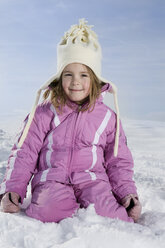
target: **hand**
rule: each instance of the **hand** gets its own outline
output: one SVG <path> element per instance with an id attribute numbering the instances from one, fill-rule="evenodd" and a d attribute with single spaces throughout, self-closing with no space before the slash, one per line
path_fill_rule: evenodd
<path id="1" fill-rule="evenodd" d="M 129 217 L 132 217 L 135 222 L 138 220 L 141 214 L 142 207 L 137 195 L 135 194 L 130 194 L 128 195 L 121 200 L 122 205 L 126 208 L 127 212 Z"/>
<path id="2" fill-rule="evenodd" d="M 20 196 L 17 193 L 13 192 L 7 192 L 3 197 L 1 201 L 2 211 L 4 212 L 11 213 L 15 213 L 19 212 L 20 209 L 19 204 L 19 200 Z"/>

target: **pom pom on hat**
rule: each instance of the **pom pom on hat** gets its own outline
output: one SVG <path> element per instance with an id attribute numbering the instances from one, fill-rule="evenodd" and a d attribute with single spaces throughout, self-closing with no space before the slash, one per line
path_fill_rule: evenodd
<path id="1" fill-rule="evenodd" d="M 96 33 L 90 28 L 94 27 L 87 25 L 87 21 L 84 19 L 80 19 L 78 25 L 72 25 L 70 29 L 65 33 L 57 47 L 57 73 L 51 76 L 41 87 L 38 91 L 34 105 L 28 119 L 28 121 L 18 144 L 18 147 L 21 147 L 26 137 L 35 113 L 36 108 L 38 104 L 41 92 L 43 90 L 47 89 L 54 80 L 59 78 L 62 72 L 67 65 L 73 63 L 80 63 L 85 65 L 91 68 L 100 81 L 111 84 L 110 94 L 111 92 L 114 96 L 114 99 L 117 117 L 117 123 L 115 139 L 114 152 L 114 156 L 117 156 L 118 151 L 119 133 L 119 110 L 117 98 L 117 89 L 115 85 L 111 81 L 104 79 L 101 75 L 101 64 L 102 54 L 101 47 L 98 40 Z"/>

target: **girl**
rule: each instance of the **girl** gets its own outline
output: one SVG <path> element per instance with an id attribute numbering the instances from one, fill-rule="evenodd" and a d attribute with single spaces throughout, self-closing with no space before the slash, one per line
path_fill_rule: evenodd
<path id="1" fill-rule="evenodd" d="M 133 177 L 133 163 L 131 154 L 127 146 L 125 137 L 119 117 L 116 89 L 115 85 L 101 77 L 101 48 L 98 42 L 96 35 L 87 24 L 83 18 L 78 25 L 74 25 L 64 36 L 58 46 L 57 55 L 57 74 L 53 76 L 39 89 L 35 104 L 30 114 L 25 120 L 23 129 L 18 138 L 18 142 L 13 146 L 4 180 L 1 185 L 0 193 L 2 197 L 1 205 L 4 212 L 14 213 L 19 211 L 19 204 L 26 196 L 27 185 L 32 177 L 32 199 L 30 204 L 26 210 L 26 214 L 31 217 L 35 218 L 44 222 L 58 222 L 65 218 L 73 216 L 79 207 L 87 208 L 89 204 L 93 204 L 97 214 L 130 222 L 137 221 L 141 212 L 141 205 L 139 201 Z M 116 114 L 107 106 L 103 102 L 103 98 L 107 92 L 113 93 L 115 98 Z M 37 105 L 39 100 L 40 94 L 42 89 L 46 89 L 43 103 Z"/>

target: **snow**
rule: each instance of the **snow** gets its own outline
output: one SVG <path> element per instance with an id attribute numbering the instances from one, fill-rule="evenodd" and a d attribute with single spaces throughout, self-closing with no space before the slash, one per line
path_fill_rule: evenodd
<path id="1" fill-rule="evenodd" d="M 72 248 L 76 247 L 83 248 L 117 248 L 121 247 L 132 248 L 160 248 L 164 247 L 165 239 L 165 154 L 164 150 L 165 144 L 165 123 L 161 122 L 156 122 L 137 120 L 139 121 L 124 119 L 123 124 L 127 137 L 129 146 L 133 155 L 135 163 L 135 173 L 134 177 L 143 208 L 142 215 L 138 223 L 128 223 L 115 219 L 110 219 L 96 215 L 93 204 L 86 209 L 80 209 L 73 218 L 68 218 L 58 223 L 43 223 L 34 219 L 30 218 L 25 215 L 24 210 L 30 202 L 30 194 L 23 204 L 21 212 L 16 214 L 11 214 L 0 212 L 0 247 L 6 248 L 13 247 L 20 248 L 24 247 L 29 248 Z M 4 130 L 0 129 L 0 181 L 2 180 L 10 151 L 14 140 L 14 134 Z"/>

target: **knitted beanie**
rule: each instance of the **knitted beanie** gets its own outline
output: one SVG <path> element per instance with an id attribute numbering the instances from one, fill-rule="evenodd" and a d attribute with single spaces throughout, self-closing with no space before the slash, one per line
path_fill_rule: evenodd
<path id="1" fill-rule="evenodd" d="M 87 25 L 87 20 L 86 22 L 84 18 L 79 20 L 79 25 L 74 25 L 66 32 L 62 38 L 61 42 L 57 46 L 57 73 L 51 76 L 40 88 L 37 93 L 36 100 L 33 107 L 28 119 L 26 126 L 17 146 L 21 147 L 26 137 L 32 121 L 35 113 L 36 108 L 38 104 L 40 96 L 42 90 L 46 90 L 52 82 L 56 79 L 60 78 L 61 74 L 63 70 L 68 64 L 73 63 L 80 63 L 90 67 L 95 74 L 101 82 L 109 83 L 111 86 L 109 93 L 113 93 L 117 117 L 117 123 L 115 139 L 114 152 L 114 156 L 117 156 L 118 151 L 119 131 L 119 111 L 117 97 L 117 89 L 115 85 L 111 81 L 104 79 L 101 75 L 101 62 L 102 56 L 101 47 L 98 40 L 96 33 L 90 28 L 94 27 Z"/>

